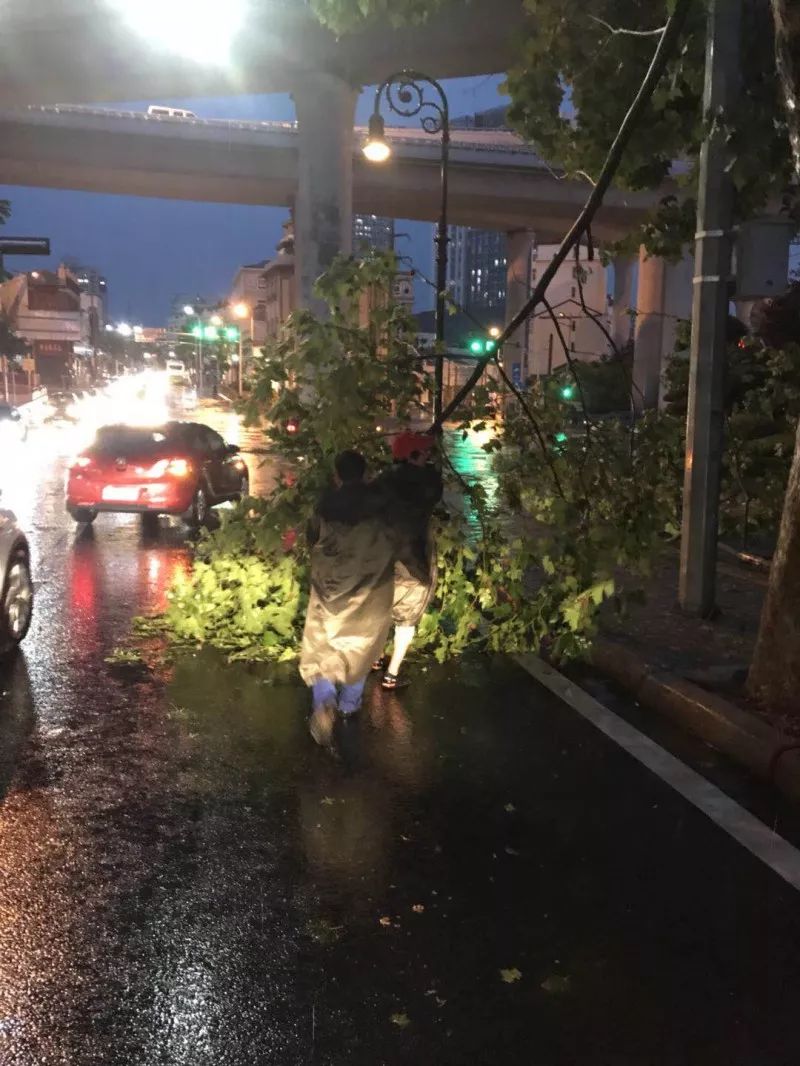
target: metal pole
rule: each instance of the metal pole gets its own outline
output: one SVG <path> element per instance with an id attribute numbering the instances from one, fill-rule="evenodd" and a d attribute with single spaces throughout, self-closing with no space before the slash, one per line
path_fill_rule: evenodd
<path id="1" fill-rule="evenodd" d="M 198 340 L 198 393 L 198 398 L 202 398 L 204 383 L 203 343 L 202 332 Z"/>
<path id="2" fill-rule="evenodd" d="M 241 397 L 243 393 L 243 354 L 244 350 L 243 345 L 243 337 L 241 327 L 239 333 L 239 351 L 238 374 L 238 393 Z"/>
<path id="3" fill-rule="evenodd" d="M 726 332 L 729 298 L 728 287 L 731 265 L 733 210 L 733 184 L 726 170 L 730 160 L 725 131 L 739 92 L 740 43 L 742 0 L 711 0 L 708 13 L 704 97 L 704 115 L 713 125 L 701 148 L 699 176 L 684 491 L 679 587 L 680 607 L 687 613 L 708 617 L 715 605 L 719 496 L 723 440 L 723 385 L 726 357 Z"/>
<path id="4" fill-rule="evenodd" d="M 438 422 L 442 411 L 446 302 L 448 251 L 448 230 L 447 225 L 449 145 L 450 139 L 448 114 L 445 110 L 443 114 L 441 163 L 440 167 L 441 195 L 440 211 L 436 236 L 436 298 L 435 331 L 436 344 L 435 375 L 434 420 Z"/>

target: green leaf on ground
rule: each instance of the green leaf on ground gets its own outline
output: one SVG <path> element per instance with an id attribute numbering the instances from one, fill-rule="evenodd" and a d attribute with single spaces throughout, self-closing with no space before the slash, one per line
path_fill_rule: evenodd
<path id="1" fill-rule="evenodd" d="M 541 988 L 546 992 L 553 994 L 562 994 L 571 990 L 571 982 L 569 976 L 553 974 L 547 977 L 541 984 Z"/>
<path id="2" fill-rule="evenodd" d="M 518 968 L 514 967 L 514 968 L 503 969 L 499 970 L 501 978 L 504 983 L 512 984 L 518 981 L 523 977 L 522 973 Z"/>

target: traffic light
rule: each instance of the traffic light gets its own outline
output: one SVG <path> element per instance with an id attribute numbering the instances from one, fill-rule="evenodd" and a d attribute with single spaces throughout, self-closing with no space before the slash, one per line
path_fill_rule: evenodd
<path id="1" fill-rule="evenodd" d="M 572 384 L 566 384 L 560 388 L 560 395 L 563 400 L 568 401 L 573 400 L 575 393 L 575 386 Z"/>
<path id="2" fill-rule="evenodd" d="M 239 331 L 238 327 L 234 326 L 229 326 L 224 329 L 225 339 L 229 341 L 238 341 L 239 337 Z"/>
<path id="3" fill-rule="evenodd" d="M 487 337 L 474 337 L 469 340 L 468 347 L 470 354 L 480 356 L 493 353 L 497 346 L 495 340 Z"/>
<path id="4" fill-rule="evenodd" d="M 192 327 L 190 332 L 195 338 L 200 339 L 203 337 L 203 328 L 201 324 L 197 324 Z"/>

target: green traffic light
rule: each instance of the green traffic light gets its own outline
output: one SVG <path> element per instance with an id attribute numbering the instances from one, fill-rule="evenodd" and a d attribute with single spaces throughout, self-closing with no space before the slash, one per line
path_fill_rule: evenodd
<path id="1" fill-rule="evenodd" d="M 472 354 L 478 355 L 483 354 L 485 350 L 484 343 L 481 339 L 475 338 L 469 342 L 469 349 Z"/>
<path id="2" fill-rule="evenodd" d="M 568 439 L 567 434 L 563 432 L 559 432 L 555 434 L 554 439 L 556 443 L 565 443 Z"/>
<path id="3" fill-rule="evenodd" d="M 493 352 L 496 348 L 496 342 L 493 340 L 486 340 L 484 345 L 484 349 L 486 353 Z"/>
<path id="4" fill-rule="evenodd" d="M 219 333 L 217 327 L 213 326 L 205 326 L 203 333 L 205 340 L 214 340 L 218 339 Z"/>
<path id="5" fill-rule="evenodd" d="M 575 391 L 575 387 L 572 385 L 566 385 L 561 388 L 560 394 L 563 400 L 569 400 L 573 399 Z"/>
<path id="6" fill-rule="evenodd" d="M 233 326 L 230 326 L 225 328 L 225 338 L 230 341 L 238 340 L 239 336 L 239 331 L 237 327 Z"/>
<path id="7" fill-rule="evenodd" d="M 196 338 L 201 338 L 203 335 L 203 328 L 200 324 L 193 326 L 191 330 L 191 334 Z"/>

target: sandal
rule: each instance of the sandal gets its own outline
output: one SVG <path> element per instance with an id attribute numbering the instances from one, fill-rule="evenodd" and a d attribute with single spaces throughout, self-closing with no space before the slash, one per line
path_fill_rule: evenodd
<path id="1" fill-rule="evenodd" d="M 393 691 L 400 688 L 404 688 L 410 686 L 410 681 L 404 679 L 400 679 L 397 675 L 386 672 L 381 682 L 382 689 L 389 691 Z"/>

